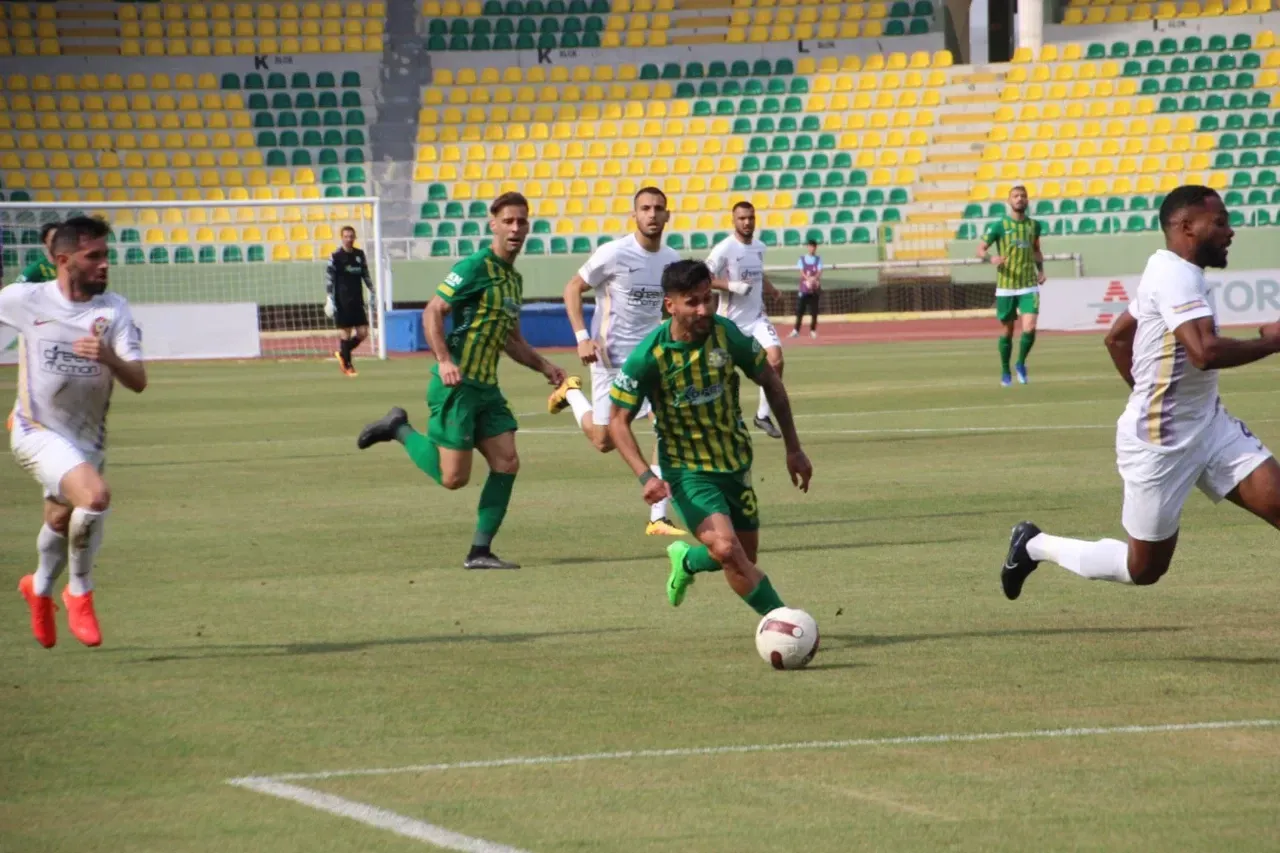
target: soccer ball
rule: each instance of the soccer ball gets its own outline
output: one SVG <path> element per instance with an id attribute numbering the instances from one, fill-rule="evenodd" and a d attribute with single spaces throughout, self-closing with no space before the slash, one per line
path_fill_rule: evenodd
<path id="1" fill-rule="evenodd" d="M 803 669 L 813 658 L 819 648 L 819 631 L 816 622 L 808 613 L 797 609 L 782 607 L 770 612 L 762 618 L 756 630 L 755 640 L 757 649 L 762 659 L 771 664 L 775 670 Z"/>

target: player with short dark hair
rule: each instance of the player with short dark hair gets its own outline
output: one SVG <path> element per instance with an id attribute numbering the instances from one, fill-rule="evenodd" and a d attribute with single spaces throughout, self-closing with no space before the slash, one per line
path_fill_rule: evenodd
<path id="1" fill-rule="evenodd" d="M 1043 230 L 1041 224 L 1028 215 L 1029 197 L 1025 187 L 1017 185 L 1010 190 L 1008 201 L 1009 212 L 1001 219 L 988 225 L 983 234 L 977 253 L 978 257 L 996 266 L 996 316 L 1004 328 L 1004 335 L 998 340 L 1002 370 L 1001 383 L 1005 388 L 1012 385 L 1010 367 L 1013 334 L 1017 318 L 1021 315 L 1022 332 L 1017 360 L 1014 366 L 1019 382 L 1024 385 L 1029 381 L 1025 362 L 1034 344 L 1039 308 L 1039 290 L 1045 279 L 1040 241 Z M 989 250 L 994 247 L 996 254 L 988 255 Z"/>
<path id="2" fill-rule="evenodd" d="M 340 229 L 341 247 L 334 251 L 326 268 L 326 294 L 325 311 L 339 329 L 341 338 L 338 351 L 334 353 L 344 374 L 353 377 L 357 375 L 351 355 L 368 336 L 369 321 L 366 309 L 365 288 L 373 295 L 374 289 L 366 256 L 363 250 L 355 247 L 356 231 L 350 225 Z"/>
<path id="3" fill-rule="evenodd" d="M 0 290 L 0 322 L 21 332 L 16 402 L 13 410 L 11 445 L 15 459 L 43 486 L 44 522 L 37 538 L 38 568 L 20 580 L 19 589 L 30 609 L 32 633 L 43 647 L 55 645 L 53 584 L 69 562 L 71 575 L 62 595 L 72 633 L 87 646 L 99 646 L 102 638 L 94 608 L 92 572 L 112 494 L 102 474 L 105 461 L 107 411 L 115 381 L 140 394 L 148 384 L 139 334 L 125 297 L 108 291 L 108 226 L 104 220 L 80 216 L 59 224 L 49 245 L 57 264 L 57 278 L 46 282 L 20 282 Z"/>
<path id="4" fill-rule="evenodd" d="M 1217 371 L 1252 363 L 1280 351 L 1280 322 L 1264 325 L 1255 340 L 1220 336 L 1204 273 L 1207 267 L 1225 268 L 1233 234 L 1227 210 L 1216 190 L 1191 185 L 1175 188 L 1165 199 L 1158 214 L 1167 246 L 1150 256 L 1132 302 L 1114 323 L 1105 341 L 1115 367 L 1131 390 L 1127 407 L 1117 422 L 1116 451 L 1118 469 L 1124 482 L 1122 520 L 1128 543 L 1112 539 L 1086 541 L 1049 535 L 1027 520 L 1015 525 L 1001 575 L 1004 593 L 1010 600 L 1019 597 L 1024 582 L 1041 560 L 1050 560 L 1085 578 L 1141 585 L 1155 584 L 1168 570 L 1178 541 L 1181 511 L 1194 485 L 1216 503 L 1224 498 L 1280 528 L 1280 466 L 1265 445 L 1224 408 L 1219 393 Z"/>
<path id="5" fill-rule="evenodd" d="M 51 281 L 57 278 L 57 272 L 52 245 L 59 223 L 54 221 L 44 223 L 39 232 L 39 240 L 44 249 L 44 255 L 26 266 L 17 278 L 14 283 L 37 283 Z"/>
<path id="6" fill-rule="evenodd" d="M 650 504 L 669 497 L 702 544 L 692 547 L 677 541 L 668 547 L 671 567 L 667 588 L 669 603 L 678 607 L 697 573 L 723 570 L 730 587 L 761 616 L 784 605 L 766 576 L 757 566 L 759 514 L 751 477 L 753 447 L 739 404 L 739 370 L 765 389 L 786 443 L 786 466 L 794 485 L 807 492 L 813 468 L 800 446 L 786 390 L 776 372 L 769 366 L 759 343 L 743 334 L 735 323 L 715 313 L 711 271 L 702 261 L 680 260 L 663 271 L 664 305 L 670 316 L 636 347 L 617 375 L 611 391 L 610 435 L 621 456 L 639 479 L 644 500 Z M 649 470 L 632 431 L 632 421 L 646 398 L 653 407 L 657 431 L 660 477 Z"/>
<path id="7" fill-rule="evenodd" d="M 634 232 L 598 247 L 563 289 L 566 312 L 577 339 L 578 357 L 590 370 L 592 395 L 583 393 L 581 377 L 571 376 L 548 398 L 548 412 L 554 414 L 570 408 L 580 428 L 596 450 L 605 454 L 613 449 L 608 427 L 610 416 L 610 389 L 617 372 L 635 348 L 662 320 L 662 274 L 667 267 L 680 260 L 680 255 L 661 240 L 670 215 L 665 194 L 657 187 L 642 187 L 633 197 Z M 647 535 L 682 536 L 686 534 L 666 517 L 667 502 L 659 501 L 650 506 L 650 518 L 645 529 Z M 583 295 L 588 291 L 595 291 L 595 311 L 589 331 L 584 320 Z M 641 406 L 639 417 L 648 415 L 648 406 Z"/>
<path id="8" fill-rule="evenodd" d="M 479 450 L 491 469 L 480 494 L 477 526 L 472 546 L 463 564 L 466 569 L 517 569 L 520 565 L 501 560 L 490 548 L 505 516 L 519 467 L 515 438 L 517 423 L 498 385 L 498 362 L 503 351 L 513 360 L 544 375 L 553 386 L 564 381 L 565 372 L 536 352 L 521 335 L 522 277 L 513 266 L 530 228 L 528 201 L 518 193 L 504 193 L 490 206 L 492 243 L 455 265 L 424 310 L 424 327 L 428 343 L 437 360 L 425 396 L 431 414 L 426 435 L 411 428 L 406 410 L 397 407 L 361 431 L 356 445 L 362 450 L 377 442 L 400 442 L 415 465 L 448 490 L 458 490 L 470 481 L 474 451 Z M 453 329 L 446 336 L 443 318 L 452 313 Z"/>

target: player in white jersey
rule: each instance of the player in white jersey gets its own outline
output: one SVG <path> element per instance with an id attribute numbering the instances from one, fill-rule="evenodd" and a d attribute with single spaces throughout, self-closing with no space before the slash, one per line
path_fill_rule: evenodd
<path id="1" fill-rule="evenodd" d="M 739 201 L 732 209 L 734 234 L 724 239 L 713 248 L 706 262 L 714 277 L 712 288 L 721 291 L 717 313 L 734 322 L 747 336 L 755 339 L 765 351 L 768 363 L 781 378 L 784 362 L 780 340 L 764 309 L 764 294 L 776 296 L 778 292 L 764 272 L 765 244 L 754 240 L 756 213 L 751 202 Z M 782 434 L 772 421 L 770 407 L 761 389 L 754 424 L 772 438 L 781 438 Z"/>
<path id="2" fill-rule="evenodd" d="M 614 449 L 608 430 L 610 415 L 610 388 L 624 362 L 639 343 L 662 322 L 663 295 L 661 280 L 666 267 L 681 259 L 679 253 L 663 244 L 662 237 L 669 215 L 665 194 L 657 187 L 643 187 L 632 200 L 636 231 L 599 247 L 566 286 L 564 293 L 565 308 L 578 342 L 578 355 L 591 374 L 592 394 L 589 400 L 581 389 L 581 378 L 570 375 L 549 398 L 548 411 L 553 414 L 569 408 L 592 445 L 603 454 Z M 686 535 L 666 517 L 667 501 L 652 505 L 646 534 L 679 536 Z M 581 297 L 589 290 L 595 291 L 595 310 L 589 332 L 586 327 Z M 646 401 L 637 416 L 643 417 L 651 413 Z"/>
<path id="3" fill-rule="evenodd" d="M 71 574 L 62 596 L 71 632 L 85 645 L 98 646 L 102 640 L 93 605 L 92 565 L 103 538 L 104 519 L 110 504 L 110 491 L 102 475 L 105 458 L 107 410 L 115 381 L 138 393 L 148 384 L 137 330 L 125 297 L 105 291 L 108 283 L 107 224 L 99 218 L 75 217 L 59 225 L 51 249 L 57 266 L 57 279 L 38 283 L 16 283 L 0 291 L 0 323 L 20 332 L 17 402 L 14 407 L 10 440 L 14 458 L 44 487 L 44 523 L 36 540 L 39 556 L 37 572 L 22 577 L 18 588 L 30 607 L 33 634 L 46 649 L 57 642 L 52 594 L 55 580 L 69 561 Z"/>
<path id="4" fill-rule="evenodd" d="M 1041 560 L 1050 560 L 1083 577 L 1140 585 L 1154 584 L 1168 569 L 1177 543 L 1181 510 L 1194 485 L 1216 503 L 1225 498 L 1280 528 L 1280 466 L 1265 445 L 1223 407 L 1218 391 L 1217 370 L 1248 364 L 1280 351 L 1280 323 L 1267 324 L 1253 341 L 1220 336 L 1204 275 L 1205 267 L 1225 268 L 1233 234 L 1223 202 L 1214 190 L 1200 186 L 1182 186 L 1167 195 L 1158 215 L 1168 246 L 1150 257 L 1133 300 L 1108 333 L 1107 346 L 1118 371 L 1132 389 L 1127 407 L 1117 422 L 1116 460 L 1124 485 L 1122 522 L 1129 540 L 1084 541 L 1048 535 L 1027 520 L 1015 526 L 1001 575 L 1005 596 L 1016 600 L 1025 580 Z"/>

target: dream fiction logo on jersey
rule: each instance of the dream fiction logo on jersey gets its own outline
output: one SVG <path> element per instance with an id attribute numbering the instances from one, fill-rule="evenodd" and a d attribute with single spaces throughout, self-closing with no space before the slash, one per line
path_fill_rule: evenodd
<path id="1" fill-rule="evenodd" d="M 654 308 L 661 304 L 663 297 L 663 291 L 659 288 L 638 287 L 629 289 L 627 296 L 627 302 L 630 307 L 641 308 Z"/>
<path id="2" fill-rule="evenodd" d="M 1110 281 L 1101 301 L 1089 303 L 1089 307 L 1097 311 L 1094 325 L 1103 326 L 1109 326 L 1114 322 L 1119 313 L 1129 305 L 1130 298 L 1123 284 L 1117 280 Z"/>
<path id="3" fill-rule="evenodd" d="M 71 378 L 89 378 L 101 375 L 103 369 L 99 363 L 77 355 L 69 344 L 55 341 L 40 340 L 41 368 L 44 372 Z"/>

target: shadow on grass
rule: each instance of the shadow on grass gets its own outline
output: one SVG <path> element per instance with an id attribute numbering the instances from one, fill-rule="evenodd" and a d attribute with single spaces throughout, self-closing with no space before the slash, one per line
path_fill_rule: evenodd
<path id="1" fill-rule="evenodd" d="M 1280 658 L 1274 657 L 1254 657 L 1250 658 L 1210 656 L 1195 656 L 1191 657 L 1174 658 L 1175 661 L 1205 664 L 1256 665 L 1280 665 Z"/>
<path id="2" fill-rule="evenodd" d="M 1141 627 L 1091 627 L 1024 629 L 1006 629 L 983 631 L 967 631 L 893 635 L 823 634 L 822 639 L 823 648 L 864 648 L 930 641 L 962 640 L 967 639 L 1001 639 L 1005 638 L 1092 635 L 1119 635 L 1180 632 L 1188 629 L 1183 626 L 1145 626 Z M 1214 659 L 1200 659 L 1208 662 Z"/>
<path id="3" fill-rule="evenodd" d="M 235 658 L 278 657 L 356 652 L 379 648 L 472 643 L 490 643 L 494 644 L 517 643 L 564 637 L 569 638 L 642 631 L 639 627 L 571 631 L 532 632 L 501 634 L 447 634 L 341 642 L 220 645 L 216 644 L 170 647 L 164 653 L 139 659 L 132 663 L 145 663 Z M 119 653 L 148 651 L 137 646 L 101 650 Z"/>
<path id="4" fill-rule="evenodd" d="M 763 547 L 759 549 L 759 554 L 788 554 L 802 552 L 837 551 L 870 548 L 943 544 L 951 544 L 970 541 L 970 538 L 958 537 L 897 541 L 872 541 L 817 543 Z M 528 566 L 558 566 L 600 563 L 612 565 L 617 563 L 666 561 L 662 549 L 653 552 L 639 555 L 601 557 L 597 556 L 576 556 L 562 557 L 545 560 L 528 560 Z"/>

